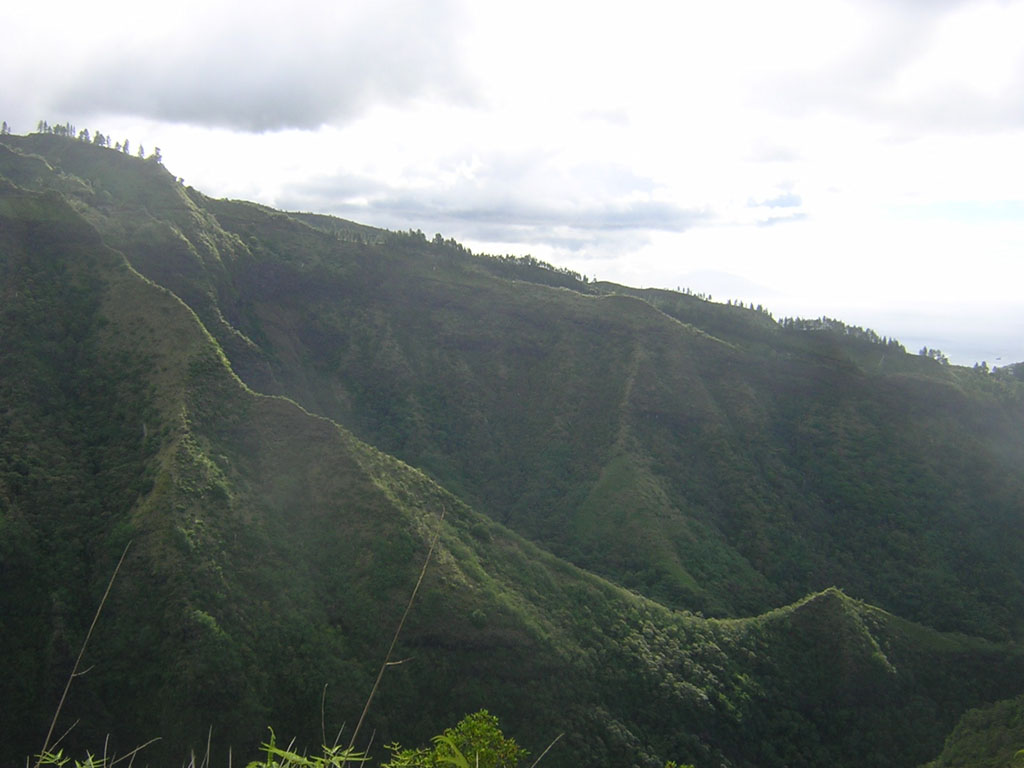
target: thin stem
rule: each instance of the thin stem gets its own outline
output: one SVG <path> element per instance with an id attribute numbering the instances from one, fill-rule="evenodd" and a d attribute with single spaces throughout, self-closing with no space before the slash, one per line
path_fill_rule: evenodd
<path id="1" fill-rule="evenodd" d="M 561 733 L 555 737 L 545 749 L 531 765 L 530 768 L 535 768 L 552 747 L 560 740 L 565 733 Z"/>
<path id="2" fill-rule="evenodd" d="M 112 760 L 110 764 L 111 767 L 127 759 L 129 759 L 128 768 L 133 764 L 136 755 L 142 750 L 155 742 L 160 740 L 160 737 L 156 737 L 135 748 L 122 757 Z"/>
<path id="3" fill-rule="evenodd" d="M 325 701 L 328 684 L 326 682 L 323 687 L 321 699 L 321 723 L 322 745 L 326 746 L 327 742 L 326 738 L 325 719 Z"/>
<path id="4" fill-rule="evenodd" d="M 350 740 L 349 749 L 353 749 L 359 732 L 382 679 L 384 673 L 390 664 L 391 657 L 406 619 L 413 605 L 415 598 L 426 573 L 433 551 L 440 537 L 446 510 L 442 504 L 442 511 L 438 521 L 437 530 L 429 548 L 418 578 L 392 639 L 386 655 Z"/>
<path id="5" fill-rule="evenodd" d="M 39 768 L 42 760 L 50 746 L 50 742 L 61 711 L 69 691 L 72 682 L 77 675 L 79 667 L 92 634 L 115 580 L 127 554 L 131 540 L 126 545 L 109 581 L 105 591 L 95 613 L 91 624 L 79 652 L 71 673 L 68 678 L 58 705 L 45 739 L 43 747 L 34 767 Z"/>

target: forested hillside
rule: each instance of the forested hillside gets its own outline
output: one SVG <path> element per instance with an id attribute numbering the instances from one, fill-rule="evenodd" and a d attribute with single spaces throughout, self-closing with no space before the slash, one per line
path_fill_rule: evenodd
<path id="1" fill-rule="evenodd" d="M 918 765 L 934 758 L 965 709 L 1015 697 L 1024 689 L 1024 474 L 1024 387 L 1013 367 L 993 373 L 947 365 L 835 320 L 776 322 L 767 312 L 716 304 L 694 295 L 595 283 L 535 261 L 474 255 L 453 241 L 211 198 L 183 185 L 159 163 L 63 136 L 4 136 L 0 140 L 0 649 L 10 671 L 0 681 L 12 765 L 38 748 L 97 602 L 127 541 L 132 545 L 67 706 L 68 748 L 93 749 L 109 733 L 121 752 L 158 735 L 150 763 L 177 762 L 211 732 L 215 759 L 251 754 L 268 726 L 311 747 L 320 739 L 322 694 L 329 729 L 357 717 L 435 531 L 442 535 L 399 647 L 404 663 L 388 670 L 370 715 L 377 742 L 417 743 L 485 706 L 536 755 L 559 731 L 567 734 L 545 765 L 603 765 Z"/>

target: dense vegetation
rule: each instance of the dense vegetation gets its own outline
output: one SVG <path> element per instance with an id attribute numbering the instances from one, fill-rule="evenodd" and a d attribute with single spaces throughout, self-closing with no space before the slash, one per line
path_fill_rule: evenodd
<path id="1" fill-rule="evenodd" d="M 936 760 L 927 764 L 926 768 L 1003 768 L 1024 766 L 1024 751 L 1021 747 L 1024 742 L 1024 697 L 1018 697 L 971 710 L 964 714 L 947 740 L 943 751 Z"/>
<path id="2" fill-rule="evenodd" d="M 66 708 L 68 750 L 93 748 L 108 734 L 120 754 L 156 735 L 151 762 L 177 761 L 211 737 L 213 760 L 255 752 L 268 724 L 310 750 L 321 744 L 321 707 L 330 726 L 358 714 L 435 531 L 442 537 L 402 640 L 370 715 L 377 743 L 424 744 L 444 727 L 485 706 L 535 755 L 564 731 L 545 765 L 664 765 L 666 760 L 728 766 L 917 765 L 935 757 L 963 712 L 1024 691 L 1024 475 L 1024 387 L 1014 367 L 994 372 L 951 366 L 835 320 L 774 322 L 770 314 L 678 292 L 641 290 L 592 281 L 532 260 L 474 255 L 451 240 L 377 230 L 346 221 L 209 198 L 179 182 L 158 161 L 53 132 L 0 138 L 0 652 L 11 673 L 0 678 L 8 756 L 20 764 L 39 744 L 100 595 L 127 540 L 133 545 Z"/>

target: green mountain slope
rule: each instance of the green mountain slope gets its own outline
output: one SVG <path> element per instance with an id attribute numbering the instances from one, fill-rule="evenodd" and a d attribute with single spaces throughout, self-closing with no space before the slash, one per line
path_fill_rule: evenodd
<path id="1" fill-rule="evenodd" d="M 371 716 L 378 740 L 417 743 L 485 705 L 535 753 L 561 730 L 565 746 L 546 765 L 658 765 L 668 759 L 718 765 L 917 765 L 934 756 L 964 709 L 1016 695 L 1024 686 L 1024 661 L 1016 644 L 940 634 L 823 587 L 834 583 L 920 621 L 1004 640 L 1020 630 L 1020 395 L 1016 385 L 824 333 L 793 334 L 754 314 L 685 297 L 582 284 L 543 267 L 472 256 L 455 245 L 205 197 L 178 185 L 159 165 L 57 137 L 5 137 L 0 150 L 0 333 L 0 653 L 14 672 L 0 680 L 9 755 L 18 761 L 38 746 L 96 603 L 126 541 L 129 554 L 64 717 L 81 721 L 66 744 L 94 748 L 110 732 L 120 752 L 158 734 L 151 761 L 179 760 L 213 728 L 215 755 L 249 754 L 269 724 L 311 746 L 320 738 L 320 702 L 325 683 L 328 726 L 357 716 L 444 508 L 441 542 L 398 651 L 408 661 L 389 670 Z M 566 562 L 564 558 L 656 599 L 646 599 Z M 696 610 L 757 618 L 705 620 Z"/>
<path id="2" fill-rule="evenodd" d="M 728 617 L 763 610 L 836 583 L 860 597 L 932 626 L 1000 637 L 1019 636 L 1024 608 L 1021 512 L 1024 500 L 1024 401 L 1014 381 L 940 364 L 825 324 L 812 331 L 781 327 L 761 312 L 717 305 L 683 294 L 588 284 L 530 263 L 472 256 L 451 241 L 388 233 L 324 217 L 291 216 L 247 203 L 211 200 L 180 185 L 158 165 L 50 135 L 16 140 L 3 160 L 6 174 L 62 191 L 136 270 L 183 298 L 222 347 L 236 373 L 256 391 L 286 396 L 429 474 L 479 510 L 567 559 L 673 606 Z M 52 169 L 28 171 L 28 149 L 43 153 Z"/>

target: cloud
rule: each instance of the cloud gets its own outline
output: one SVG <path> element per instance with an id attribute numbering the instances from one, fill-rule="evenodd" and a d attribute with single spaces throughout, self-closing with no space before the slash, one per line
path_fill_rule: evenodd
<path id="1" fill-rule="evenodd" d="M 1018 200 L 982 201 L 944 201 L 935 203 L 904 205 L 894 209 L 901 216 L 907 218 L 951 222 L 971 222 L 989 224 L 1004 222 L 1024 222 L 1024 201 Z"/>
<path id="2" fill-rule="evenodd" d="M 781 143 L 770 142 L 763 137 L 756 137 L 745 157 L 747 161 L 754 163 L 770 163 L 791 164 L 799 162 L 802 158 L 798 151 Z"/>
<path id="3" fill-rule="evenodd" d="M 743 297 L 749 301 L 749 297 L 756 297 L 760 302 L 778 295 L 779 291 L 771 286 L 748 279 L 742 276 L 720 270 L 708 269 L 690 271 L 681 278 L 683 283 L 689 286 L 699 286 L 700 291 L 719 297 L 723 301 L 731 297 Z"/>
<path id="4" fill-rule="evenodd" d="M 829 314 L 891 334 L 901 333 L 859 314 L 868 303 L 896 305 L 920 295 L 932 304 L 969 291 L 982 307 L 1020 283 L 1024 108 L 1024 0 L 793 0 L 691 4 L 641 0 L 628 6 L 571 0 L 476 3 L 465 0 L 300 0 L 287 4 L 233 0 L 104 0 L 103 5 L 51 0 L 22 6 L 0 24 L 1 116 L 21 132 L 42 118 L 73 123 L 162 148 L 167 164 L 208 194 L 254 199 L 278 207 L 334 213 L 372 225 L 443 233 L 487 252 L 530 252 L 546 260 L 632 284 L 673 286 L 701 267 L 743 276 L 762 286 L 745 298 L 760 303 L 765 286 L 795 297 L 787 310 L 780 292 L 771 300 L 785 314 Z M 1005 299 L 999 317 L 1010 315 L 1016 305 Z"/>
<path id="5" fill-rule="evenodd" d="M 793 207 L 798 207 L 802 205 L 802 200 L 801 196 L 792 192 L 784 192 L 773 197 L 759 201 L 751 200 L 748 203 L 748 207 L 788 208 Z"/>
<path id="6" fill-rule="evenodd" d="M 460 13 L 453 1 L 419 2 L 351 0 L 329 5 L 310 0 L 285 4 L 263 2 L 164 7 L 160 18 L 137 18 L 133 8 L 122 21 L 113 21 L 106 9 L 88 28 L 73 30 L 92 43 L 72 42 L 59 60 L 60 72 L 39 73 L 50 67 L 49 54 L 60 49 L 67 28 L 37 54 L 31 68 L 50 110 L 76 115 L 103 113 L 256 132 L 295 128 L 314 128 L 326 123 L 349 121 L 376 104 L 399 104 L 426 97 L 466 103 L 475 99 L 472 83 L 463 70 L 458 45 Z M 21 22 L 31 37 L 45 35 L 46 19 Z"/>
<path id="7" fill-rule="evenodd" d="M 687 209 L 661 201 L 629 201 L 575 205 L 568 202 L 560 206 L 532 204 L 520 196 L 470 202 L 462 194 L 424 196 L 393 189 L 382 192 L 379 184 L 370 184 L 364 189 L 356 189 L 342 181 L 337 190 L 349 189 L 350 195 L 333 197 L 327 187 L 321 186 L 319 191 L 292 189 L 279 202 L 284 208 L 326 211 L 340 216 L 391 228 L 410 228 L 423 227 L 462 239 L 485 240 L 509 243 L 547 243 L 555 247 L 577 250 L 595 241 L 620 233 L 654 231 L 681 232 L 709 221 L 708 211 Z M 368 199 L 364 202 L 352 201 L 364 193 Z"/>
<path id="8" fill-rule="evenodd" d="M 762 227 L 768 227 L 780 224 L 804 221 L 810 217 L 804 212 L 798 212 L 786 215 L 771 215 L 766 218 L 757 220 L 757 226 Z"/>
<path id="9" fill-rule="evenodd" d="M 612 125 L 624 127 L 628 127 L 630 123 L 630 119 L 628 111 L 620 107 L 612 109 L 604 108 L 595 108 L 584 110 L 580 116 L 585 120 L 591 120 L 606 123 Z"/>
<path id="10" fill-rule="evenodd" d="M 751 82 L 750 99 L 767 111 L 792 118 L 821 114 L 839 115 L 885 127 L 897 135 L 989 133 L 1024 127 L 1024 40 L 1018 32 L 1024 22 L 1024 2 L 976 3 L 954 0 L 931 2 L 907 0 L 903 2 L 866 4 L 845 39 L 841 30 L 824 31 L 835 37 L 836 55 L 825 61 L 781 71 L 772 70 Z"/>
<path id="11" fill-rule="evenodd" d="M 712 220 L 708 209 L 685 207 L 657 197 L 654 182 L 618 166 L 596 163 L 558 168 L 558 157 L 527 157 L 498 153 L 484 160 L 477 158 L 474 172 L 460 176 L 447 173 L 441 168 L 423 170 L 423 176 L 448 177 L 450 183 L 423 190 L 367 176 L 340 173 L 290 185 L 276 202 L 283 208 L 324 211 L 389 228 L 423 228 L 460 239 L 485 240 L 507 243 L 545 243 L 553 247 L 576 251 L 603 239 L 635 239 L 641 233 L 655 231 L 682 232 Z M 453 157 L 439 163 L 444 167 L 467 167 L 469 162 Z"/>

